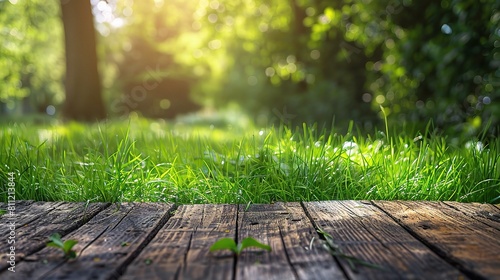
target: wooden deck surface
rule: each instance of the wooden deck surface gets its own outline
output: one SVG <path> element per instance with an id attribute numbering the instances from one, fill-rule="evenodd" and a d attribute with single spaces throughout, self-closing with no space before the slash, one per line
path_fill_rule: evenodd
<path id="1" fill-rule="evenodd" d="M 333 201 L 244 205 L 183 205 L 177 207 L 171 204 L 151 203 L 126 203 L 120 204 L 17 201 L 15 207 L 15 215 L 5 214 L 0 217 L 0 234 L 4 237 L 0 244 L 0 279 L 256 279 L 500 279 L 500 205 L 446 202 L 368 201 Z M 221 237 L 231 237 L 238 241 L 249 236 L 271 246 L 272 252 L 249 248 L 237 258 L 227 251 L 209 252 L 210 246 Z M 46 247 L 49 235 L 56 232 L 63 234 L 63 240 L 76 239 L 77 259 L 66 260 L 58 249 Z M 7 243 L 15 222 L 15 273 L 8 262 L 12 244 Z M 0 204 L 0 209 L 7 209 L 7 204 Z"/>

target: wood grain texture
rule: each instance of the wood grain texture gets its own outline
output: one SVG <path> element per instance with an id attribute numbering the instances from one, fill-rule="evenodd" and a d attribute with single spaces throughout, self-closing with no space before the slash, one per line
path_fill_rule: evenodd
<path id="1" fill-rule="evenodd" d="M 64 239 L 76 239 L 79 243 L 74 247 L 78 255 L 77 259 L 66 261 L 61 258 L 61 252 L 48 247 L 34 255 L 34 262 L 23 262 L 17 267 L 20 273 L 16 273 L 16 279 L 106 279 L 117 277 L 145 246 L 155 233 L 155 229 L 159 229 L 165 222 L 168 217 L 168 211 L 172 208 L 172 204 L 148 203 L 126 203 L 118 205 L 114 205 L 101 212 L 79 229 L 67 235 Z"/>
<path id="2" fill-rule="evenodd" d="M 9 244 L 5 241 L 0 243 L 3 259 L 0 265 L 0 279 L 252 279 L 496 279 L 500 279 L 500 251 L 499 224 L 500 210 L 497 205 L 473 203 L 404 201 L 332 201 L 243 205 L 184 205 L 175 210 L 175 205 L 160 203 L 128 203 L 118 204 L 16 201 L 16 217 L 0 216 L 0 233 L 9 234 L 11 218 L 15 219 L 16 231 L 16 274 L 6 270 L 9 266 L 5 259 Z M 247 237 L 252 237 L 273 248 L 270 252 L 255 248 L 245 249 L 238 258 L 228 251 L 209 252 L 209 248 L 222 237 L 234 238 L 238 242 Z M 77 259 L 67 261 L 59 249 L 45 247 L 49 236 L 55 232 L 62 233 L 63 240 L 74 239 L 79 242 L 74 248 L 79 255 Z M 334 246 L 338 246 L 345 254 L 381 266 L 373 268 L 357 264 L 354 269 L 345 258 L 333 255 L 325 246 L 326 242 L 316 229 L 321 229 L 332 236 Z"/>
<path id="3" fill-rule="evenodd" d="M 443 202 L 458 211 L 463 213 L 468 216 L 474 219 L 500 231 L 500 209 L 490 204 L 471 203 L 447 202 Z"/>
<path id="4" fill-rule="evenodd" d="M 235 238 L 237 205 L 184 205 L 179 207 L 175 213 L 136 259 L 131 263 L 122 279 L 231 279 L 233 274 L 234 258 L 230 252 L 209 252 L 209 247 L 218 239 L 224 237 Z"/>
<path id="5" fill-rule="evenodd" d="M 444 203 L 440 202 L 376 201 L 375 204 L 395 219 L 406 229 L 421 241 L 439 254 L 441 258 L 445 259 L 454 264 L 470 277 L 481 279 L 500 279 L 500 241 L 498 230 L 466 215 Z"/>
<path id="6" fill-rule="evenodd" d="M 8 203 L 0 203 L 0 209 L 5 211 L 5 215 L 0 215 L 0 233 L 3 234 L 8 230 L 4 228 L 6 224 L 13 219 L 16 219 L 16 221 L 19 225 L 24 224 L 33 219 L 34 213 L 29 210 L 32 205 L 39 205 L 37 206 L 45 208 L 44 204 L 47 202 L 35 202 L 31 200 L 26 200 L 22 201 L 16 201 L 14 205 L 15 209 L 13 209 L 13 216 L 8 209 Z M 40 214 L 42 213 L 37 213 Z"/>
<path id="7" fill-rule="evenodd" d="M 354 271 L 344 258 L 338 258 L 350 279 L 455 279 L 463 277 L 459 271 L 441 259 L 432 251 L 409 234 L 388 216 L 368 202 L 356 201 L 331 201 L 329 202 L 308 202 L 304 204 L 314 223 L 332 236 L 334 241 L 346 254 L 379 266 L 379 269 L 357 264 Z"/>
<path id="8" fill-rule="evenodd" d="M 53 202 L 38 202 L 26 204 L 26 207 L 22 207 L 23 203 L 16 203 L 16 217 L 12 220 L 15 224 L 15 234 L 16 260 L 20 261 L 26 256 L 32 254 L 44 247 L 50 235 L 57 232 L 64 236 L 71 231 L 79 227 L 95 215 L 109 204 L 101 203 L 87 204 L 85 203 Z M 0 242 L 0 251 L 3 255 L 0 259 L 0 271 L 9 266 L 6 262 L 8 249 L 12 245 L 5 242 Z M 5 231 L 8 227 L 3 224 L 9 221 L 5 216 L 2 221 L 2 236 L 8 235 Z"/>
<path id="9" fill-rule="evenodd" d="M 252 205 L 247 209 L 241 204 L 238 216 L 238 240 L 248 237 L 252 237 L 272 247 L 272 251 L 268 252 L 257 249 L 251 249 L 244 251 L 238 259 L 236 275 L 236 279 L 264 279 L 290 279 L 345 279 L 341 269 L 337 266 L 332 257 L 323 246 L 315 229 L 310 222 L 303 209 L 299 203 L 277 203 L 269 205 Z"/>

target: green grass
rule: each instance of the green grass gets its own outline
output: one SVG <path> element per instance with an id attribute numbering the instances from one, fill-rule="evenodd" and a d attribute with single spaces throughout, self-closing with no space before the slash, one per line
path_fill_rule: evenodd
<path id="1" fill-rule="evenodd" d="M 16 199 L 81 201 L 167 201 L 181 204 L 202 203 L 268 203 L 276 201 L 302 201 L 344 199 L 423 200 L 449 200 L 500 203 L 500 140 L 494 140 L 481 149 L 473 140 L 467 147 L 463 144 L 451 144 L 448 138 L 424 132 L 420 133 L 398 132 L 387 127 L 385 132 L 378 132 L 373 135 L 364 135 L 351 129 L 346 134 L 337 134 L 332 130 L 324 131 L 305 126 L 299 129 L 277 128 L 257 129 L 248 123 L 242 124 L 228 122 L 210 126 L 210 121 L 203 123 L 172 123 L 134 118 L 125 121 L 116 120 L 98 124 L 2 124 L 0 128 L 0 183 L 6 187 L 10 171 L 14 173 Z M 0 194 L 0 201 L 7 201 L 7 191 L 5 187 Z"/>

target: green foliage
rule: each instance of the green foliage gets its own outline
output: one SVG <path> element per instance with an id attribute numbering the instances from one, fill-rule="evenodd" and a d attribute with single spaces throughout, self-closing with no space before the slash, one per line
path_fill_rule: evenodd
<path id="1" fill-rule="evenodd" d="M 342 5 L 327 6 L 324 10 L 323 17 L 327 18 L 313 25 L 311 38 L 321 46 L 325 38 L 335 36 L 352 46 L 350 53 L 357 56 L 365 56 L 364 62 L 366 79 L 364 88 L 366 100 L 371 98 L 374 109 L 383 104 L 389 114 L 397 116 L 400 120 L 412 122 L 422 121 L 426 123 L 429 118 L 433 119 L 436 126 L 445 129 L 447 133 L 473 135 L 485 128 L 490 128 L 494 133 L 499 120 L 497 116 L 500 108 L 491 101 L 500 98 L 500 87 L 496 86 L 500 80 L 500 58 L 496 43 L 500 37 L 498 26 L 500 18 L 500 3 L 494 0 L 480 1 L 462 0 L 442 1 L 344 1 Z M 339 70 L 348 77 L 356 74 L 343 66 Z M 488 122 L 495 124 L 487 127 Z"/>
<path id="2" fill-rule="evenodd" d="M 270 123 L 329 123 L 334 115 L 337 126 L 354 119 L 358 125 L 370 128 L 377 124 L 380 104 L 386 108 L 386 113 L 405 123 L 420 123 L 422 130 L 430 118 L 436 127 L 451 135 L 477 136 L 485 127 L 494 136 L 499 122 L 500 74 L 499 38 L 500 4 L 495 0 L 470 0 L 412 1 L 408 0 L 330 1 L 279 0 L 211 1 L 109 1 L 106 8 L 112 9 L 112 15 L 104 15 L 103 7 L 93 9 L 99 37 L 100 68 L 110 112 L 115 115 L 123 113 L 120 109 L 127 103 L 132 110 L 140 107 L 142 98 L 124 98 L 123 93 L 131 93 L 139 83 L 151 85 L 151 69 L 161 78 L 176 78 L 188 81 L 199 103 L 220 109 L 235 102 L 263 125 Z M 59 104 L 62 99 L 63 53 L 58 1 L 38 1 L 0 1 L 0 33 L 5 36 L 0 49 L 0 98 L 12 112 L 14 101 L 26 97 L 25 103 L 32 103 L 38 111 L 44 111 L 47 104 Z M 148 85 L 147 96 L 157 95 Z M 167 107 L 179 93 L 163 104 Z M 285 108 L 291 117 L 283 118 Z"/>
<path id="3" fill-rule="evenodd" d="M 284 107 L 296 117 L 285 122 L 329 122 L 334 114 L 338 123 L 353 119 L 360 123 L 374 124 L 374 113 L 381 105 L 403 122 L 426 122 L 432 117 L 436 126 L 454 134 L 475 135 L 491 122 L 491 132 L 495 132 L 500 107 L 491 101 L 499 97 L 498 83 L 500 79 L 498 49 L 494 42 L 498 42 L 499 2 L 494 0 L 476 2 L 471 0 L 415 1 L 345 1 L 333 3 L 329 1 L 262 1 L 257 0 L 240 3 L 220 3 L 214 7 L 207 2 L 198 6 L 197 13 L 202 29 L 187 35 L 193 42 L 188 54 L 182 54 L 185 65 L 206 65 L 207 73 L 216 73 L 206 79 L 218 85 L 204 90 L 205 94 L 221 105 L 234 100 L 253 115 L 271 114 Z M 195 60 L 189 53 L 201 54 Z M 212 42 L 217 42 L 217 47 L 210 48 Z M 278 117 L 273 120 L 284 121 Z"/>
<path id="4" fill-rule="evenodd" d="M 227 114 L 226 123 L 211 126 L 203 115 L 198 122 L 187 118 L 177 124 L 133 118 L 129 122 L 111 121 L 106 123 L 87 125 L 77 123 L 44 125 L 18 124 L 0 126 L 0 180 L 7 178 L 8 171 L 16 174 L 16 199 L 31 199 L 39 201 L 146 201 L 183 203 L 269 203 L 275 201 L 304 201 L 354 199 L 452 200 L 456 201 L 497 203 L 500 195 L 500 139 L 465 139 L 442 136 L 430 129 L 419 131 L 408 127 L 402 130 L 392 125 L 389 114 L 387 128 L 372 134 L 366 134 L 352 129 L 345 133 L 308 126 L 293 130 L 286 127 L 259 129 L 234 114 Z M 0 193 L 0 201 L 7 201 L 7 193 Z"/>
<path id="5" fill-rule="evenodd" d="M 218 250 L 228 250 L 232 251 L 235 255 L 239 256 L 245 248 L 254 247 L 269 251 L 272 250 L 270 246 L 261 243 L 255 239 L 250 237 L 248 237 L 243 239 L 241 243 L 236 244 L 233 238 L 222 238 L 215 242 L 210 248 L 211 252 Z"/>
<path id="6" fill-rule="evenodd" d="M 58 248 L 62 250 L 66 258 L 76 258 L 76 253 L 72 248 L 79 242 L 75 240 L 68 240 L 64 241 L 61 239 L 61 235 L 58 233 L 54 233 L 49 237 L 50 241 L 51 242 L 48 242 L 46 246 L 49 247 L 53 247 Z"/>
<path id="7" fill-rule="evenodd" d="M 201 15 L 216 15 L 217 21 L 212 22 L 210 17 L 203 17 L 205 29 L 193 34 L 191 38 L 196 38 L 202 32 L 209 32 L 210 36 L 202 36 L 208 39 L 201 43 L 208 44 L 208 49 L 199 44 L 192 47 L 203 51 L 203 56 L 195 60 L 186 59 L 186 63 L 217 62 L 213 67 L 224 67 L 219 70 L 211 68 L 211 72 L 224 73 L 216 77 L 218 85 L 211 96 L 216 104 L 223 105 L 228 102 L 236 102 L 255 116 L 267 116 L 269 121 L 299 124 L 303 121 L 312 122 L 330 122 L 334 114 L 341 121 L 355 117 L 361 120 L 369 120 L 371 114 L 369 104 L 356 104 L 362 98 L 353 93 L 362 92 L 363 78 L 361 74 L 364 70 L 364 65 L 354 56 L 339 55 L 339 51 L 347 51 L 351 46 L 344 44 L 335 37 L 329 38 L 325 41 L 311 39 L 312 31 L 318 29 L 315 23 L 321 14 L 321 4 L 304 3 L 297 1 L 245 1 L 241 3 L 222 3 L 215 9 L 209 5 L 200 5 Z M 286 107 L 296 118 L 283 120 L 276 111 Z M 210 48 L 210 42 L 221 41 L 220 48 Z"/>
<path id="8" fill-rule="evenodd" d="M 59 1 L 54 0 L 50 1 L 14 1 L 0 1 L 0 33 L 3 39 L 0 45 L 0 81 L 0 104 L 5 103 L 10 111 L 15 111 L 20 99 L 24 99 L 24 107 L 30 107 L 32 111 L 45 112 L 46 106 L 51 105 L 56 105 L 61 102 L 63 97 L 62 82 L 64 67 L 62 40 L 62 27 L 59 17 Z"/>

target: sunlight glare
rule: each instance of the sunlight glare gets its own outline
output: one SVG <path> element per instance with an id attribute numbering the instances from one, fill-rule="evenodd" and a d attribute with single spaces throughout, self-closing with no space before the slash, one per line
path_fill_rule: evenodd
<path id="1" fill-rule="evenodd" d="M 164 0 L 154 0 L 155 6 L 156 8 L 160 8 L 163 7 L 164 3 Z"/>
<path id="2" fill-rule="evenodd" d="M 116 18 L 111 22 L 111 26 L 115 28 L 120 28 L 124 26 L 125 24 L 125 20 L 122 18 Z"/>

